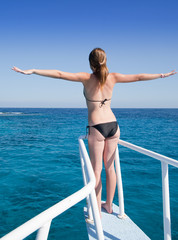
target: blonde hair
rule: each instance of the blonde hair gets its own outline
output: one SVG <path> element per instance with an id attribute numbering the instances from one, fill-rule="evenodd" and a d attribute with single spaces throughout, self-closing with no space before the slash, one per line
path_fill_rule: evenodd
<path id="1" fill-rule="evenodd" d="M 106 54 L 104 50 L 100 48 L 94 48 L 89 55 L 89 58 L 90 66 L 93 72 L 98 79 L 100 83 L 101 88 L 102 88 L 106 81 L 107 77 L 109 73 L 108 69 L 106 65 L 107 57 L 106 59 Z"/>

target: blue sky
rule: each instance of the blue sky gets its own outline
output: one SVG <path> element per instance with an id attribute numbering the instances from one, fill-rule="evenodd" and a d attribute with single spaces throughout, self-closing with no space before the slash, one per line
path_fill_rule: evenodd
<path id="1" fill-rule="evenodd" d="M 0 16 L 0 29 L 1 33 L 0 42 L 0 67 L 1 71 L 0 82 L 0 107 L 86 107 L 85 99 L 82 94 L 82 83 L 76 83 L 33 75 L 27 76 L 15 73 L 11 69 L 12 65 L 24 69 L 34 68 L 43 69 L 58 69 L 63 71 L 76 72 L 84 71 L 91 72 L 88 62 L 88 56 L 90 51 L 96 47 L 101 47 L 106 51 L 107 55 L 109 71 L 126 74 L 149 73 L 165 73 L 174 69 L 178 70 L 178 1 L 174 0 L 164 1 L 153 0 L 147 1 L 133 0 L 87 1 L 57 1 L 33 0 L 29 1 L 19 0 L 17 1 L 8 0 L 1 1 Z M 112 106 L 117 108 L 128 107 L 171 107 L 178 108 L 178 74 L 169 78 L 131 83 L 121 83 L 116 85 L 113 93 Z"/>

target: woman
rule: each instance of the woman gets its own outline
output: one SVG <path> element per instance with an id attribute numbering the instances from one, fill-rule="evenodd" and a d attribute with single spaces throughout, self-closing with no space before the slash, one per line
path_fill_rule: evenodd
<path id="1" fill-rule="evenodd" d="M 115 117 L 110 107 L 113 89 L 114 85 L 117 83 L 126 83 L 167 77 L 176 74 L 175 70 L 165 74 L 146 74 L 126 75 L 118 73 L 109 73 L 106 63 L 106 53 L 100 48 L 96 48 L 89 54 L 89 60 L 90 66 L 93 72 L 91 74 L 82 72 L 78 73 L 70 73 L 57 70 L 39 70 L 35 69 L 27 70 L 22 70 L 16 67 L 11 68 L 15 71 L 25 74 L 35 74 L 43 76 L 62 79 L 79 82 L 82 82 L 84 86 L 84 96 L 85 96 L 88 109 L 88 120 L 89 126 L 87 126 L 89 134 L 88 135 L 89 153 L 96 179 L 96 184 L 95 188 L 99 210 L 101 215 L 101 198 L 102 185 L 101 181 L 102 159 L 104 162 L 106 173 L 106 179 L 107 197 L 106 202 L 102 204 L 102 206 L 108 213 L 112 213 L 112 203 L 115 191 L 116 183 L 116 176 L 114 168 L 114 155 L 120 134 L 120 130 Z"/>

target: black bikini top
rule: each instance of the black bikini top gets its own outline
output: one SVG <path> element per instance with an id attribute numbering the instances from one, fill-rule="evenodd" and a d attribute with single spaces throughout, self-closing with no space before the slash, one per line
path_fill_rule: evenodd
<path id="1" fill-rule="evenodd" d="M 111 99 L 97 100 L 91 100 L 86 97 L 85 92 L 83 89 L 83 93 L 87 101 L 94 102 L 100 102 L 100 108 L 101 106 L 102 108 L 103 104 L 104 106 L 106 101 L 110 101 L 112 99 L 110 98 Z"/>

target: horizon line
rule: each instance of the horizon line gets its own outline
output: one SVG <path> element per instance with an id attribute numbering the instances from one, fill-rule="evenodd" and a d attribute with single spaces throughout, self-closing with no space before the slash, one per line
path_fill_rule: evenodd
<path id="1" fill-rule="evenodd" d="M 87 107 L 2 107 L 0 106 L 1 109 L 6 108 L 15 108 L 22 109 L 26 108 L 30 109 L 28 108 L 33 109 L 87 109 Z M 178 109 L 178 107 L 113 107 L 110 109 Z"/>

